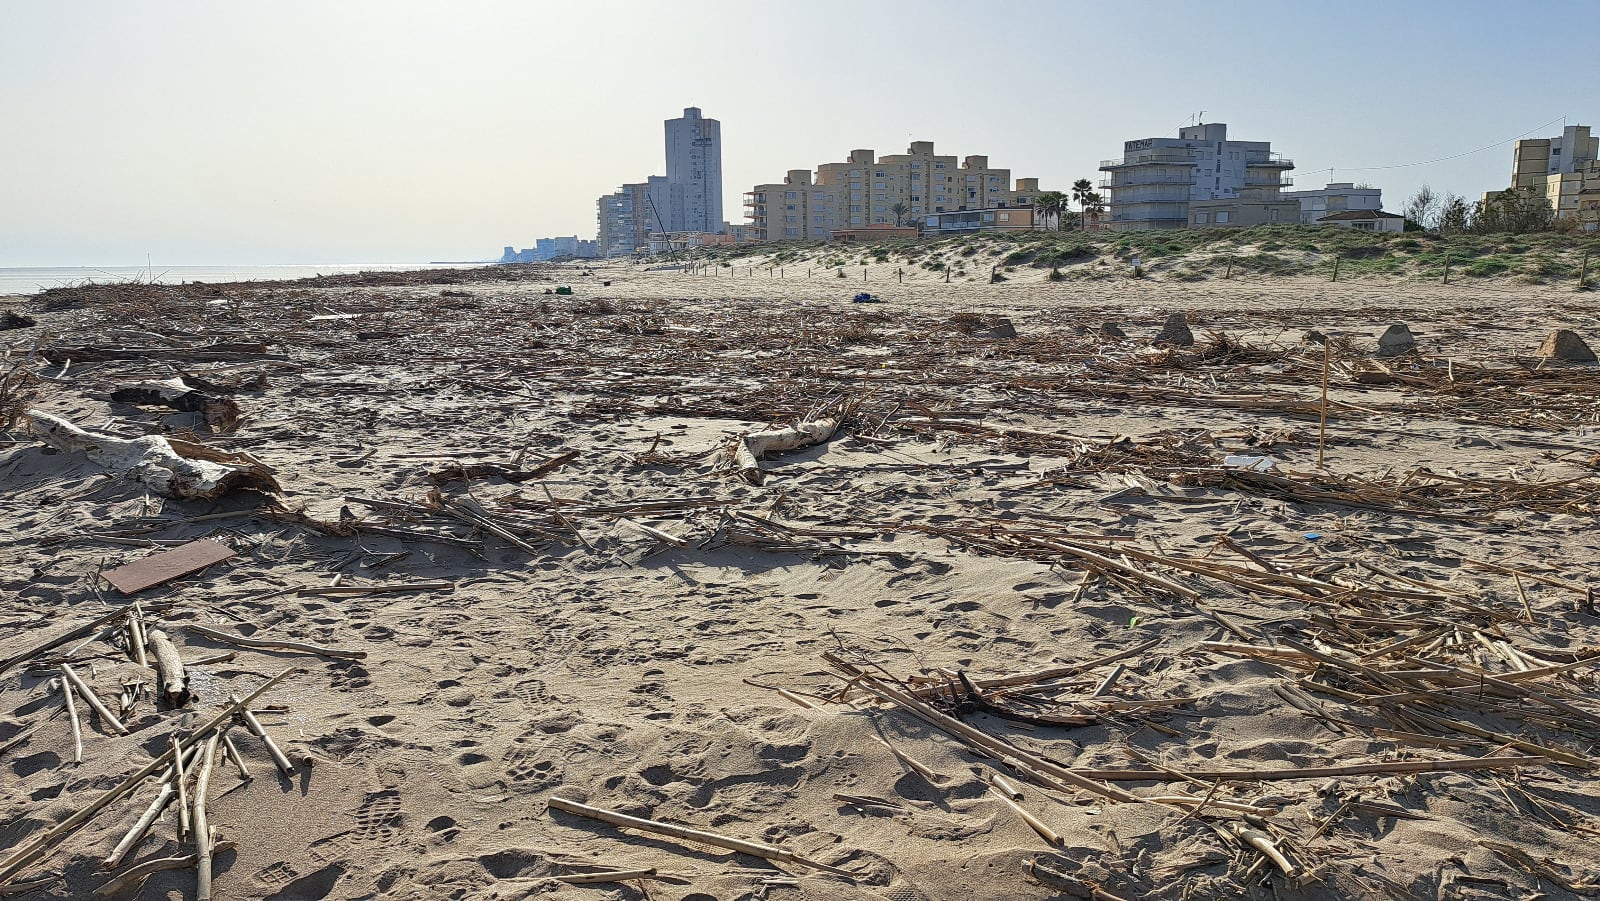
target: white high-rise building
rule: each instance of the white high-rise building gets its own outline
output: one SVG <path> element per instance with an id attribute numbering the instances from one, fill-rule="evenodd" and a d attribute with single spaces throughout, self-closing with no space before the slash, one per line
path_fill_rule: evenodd
<path id="1" fill-rule="evenodd" d="M 670 192 L 669 206 L 673 219 L 666 223 L 668 231 L 722 233 L 724 226 L 719 120 L 703 118 L 700 108 L 685 108 L 683 117 L 665 121 L 666 177 Z"/>
<path id="2" fill-rule="evenodd" d="M 1106 173 L 1099 186 L 1108 190 L 1112 229 L 1118 231 L 1182 228 L 1190 224 L 1189 202 L 1235 199 L 1246 189 L 1260 189 L 1251 193 L 1263 196 L 1276 195 L 1280 188 L 1293 183 L 1281 174 L 1294 168 L 1292 162 L 1271 151 L 1269 142 L 1228 140 L 1225 123 L 1205 123 L 1181 128 L 1177 138 L 1156 137 L 1125 141 L 1123 158 L 1103 161 L 1099 168 Z"/>

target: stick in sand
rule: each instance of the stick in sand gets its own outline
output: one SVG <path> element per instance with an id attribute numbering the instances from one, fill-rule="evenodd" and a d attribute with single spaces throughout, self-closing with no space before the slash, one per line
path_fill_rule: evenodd
<path id="1" fill-rule="evenodd" d="M 229 699 L 239 706 L 239 714 L 249 730 L 263 742 L 268 752 L 281 772 L 286 776 L 292 776 L 295 772 L 295 767 L 272 740 L 258 719 L 237 697 L 233 696 Z"/>
<path id="2" fill-rule="evenodd" d="M 73 688 L 63 679 L 51 680 L 51 687 L 60 689 L 63 696 L 67 713 L 70 721 L 74 744 L 74 763 L 82 763 L 83 757 L 83 746 L 81 728 L 75 705 Z"/>
<path id="3" fill-rule="evenodd" d="M 1325 448 L 1325 440 L 1328 410 L 1328 394 L 1329 372 L 1331 353 L 1331 342 L 1324 340 L 1324 358 L 1322 372 L 1322 387 L 1318 450 L 1318 469 L 1324 468 Z"/>
<path id="4" fill-rule="evenodd" d="M 219 736 L 214 731 L 205 744 L 194 793 L 192 821 L 197 863 L 197 884 L 196 901 L 210 901 L 212 877 L 212 847 L 211 834 L 205 807 L 207 794 Z"/>
<path id="5" fill-rule="evenodd" d="M 846 871 L 802 857 L 779 847 L 744 840 L 658 821 L 634 817 L 614 811 L 590 806 L 553 795 L 548 801 L 549 808 L 616 825 L 697 843 L 719 847 L 777 862 L 799 865 L 847 877 L 852 875 Z"/>
<path id="6" fill-rule="evenodd" d="M 78 692 L 101 719 L 101 722 L 119 734 L 126 735 L 128 731 L 118 718 L 112 715 L 102 702 L 73 670 L 69 665 L 63 664 L 61 669 L 66 681 L 70 683 L 70 688 L 75 688 Z"/>
<path id="7" fill-rule="evenodd" d="M 258 649 L 295 651 L 342 659 L 363 659 L 367 656 L 366 652 L 328 648 L 306 643 L 290 641 L 254 639 L 230 634 L 195 624 L 189 624 L 186 628 L 191 632 L 219 641 L 244 647 Z"/>
<path id="8" fill-rule="evenodd" d="M 64 821 L 11 849 L 0 865 L 0 885 L 10 880 L 30 864 L 76 831 L 106 807 L 135 790 L 145 779 L 170 764 L 175 754 L 168 750 L 69 816 Z M 207 734 L 232 716 L 240 706 L 252 702 L 281 681 L 301 671 L 298 667 L 291 667 L 270 678 L 247 695 L 241 704 L 230 703 L 192 735 L 175 743 L 179 751 L 197 744 L 199 736 Z"/>
<path id="9" fill-rule="evenodd" d="M 96 896 L 110 896 L 119 894 L 126 889 L 139 883 L 154 873 L 171 870 L 186 869 L 197 864 L 199 856 L 191 854 L 172 857 L 155 859 L 142 863 L 114 877 L 95 891 Z M 236 849 L 236 842 L 224 839 L 213 841 L 211 849 L 213 854 Z"/>
<path id="10" fill-rule="evenodd" d="M 173 784 L 177 781 L 173 773 L 162 779 L 159 792 L 139 819 L 102 863 L 104 869 L 113 869 L 119 865 L 130 850 L 135 847 L 166 806 L 178 794 Z M 191 748 L 184 753 L 191 760 L 198 750 Z"/>

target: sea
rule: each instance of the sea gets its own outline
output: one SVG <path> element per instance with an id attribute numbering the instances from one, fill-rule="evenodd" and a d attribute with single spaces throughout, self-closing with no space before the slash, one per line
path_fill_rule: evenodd
<path id="1" fill-rule="evenodd" d="M 396 272 L 443 268 L 471 268 L 490 265 L 489 261 L 477 262 L 427 263 L 362 263 L 225 266 L 51 267 L 0 267 L 0 297 L 12 295 L 31 295 L 50 288 L 95 283 L 138 281 L 171 284 L 194 282 L 214 283 L 285 280 L 367 271 Z"/>

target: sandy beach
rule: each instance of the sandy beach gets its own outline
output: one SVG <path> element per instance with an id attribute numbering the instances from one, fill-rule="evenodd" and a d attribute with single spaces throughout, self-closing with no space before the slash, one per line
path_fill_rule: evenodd
<path id="1" fill-rule="evenodd" d="M 1450 285 L 1403 279 L 1105 277 L 1055 282 L 1025 266 L 990 284 L 986 257 L 954 277 L 896 262 L 830 267 L 755 257 L 709 274 L 636 265 L 532 266 L 337 277 L 294 283 L 83 288 L 0 301 L 37 324 L 0 332 L 17 403 L 118 439 L 165 434 L 259 460 L 282 490 L 178 501 L 16 426 L 0 440 L 0 882 L 39 883 L 18 898 L 83 898 L 137 863 L 193 853 L 169 807 L 113 870 L 100 865 L 160 792 L 162 768 L 80 824 L 51 833 L 274 675 L 299 667 L 250 705 L 295 772 L 285 775 L 246 722 L 222 718 L 251 778 L 217 754 L 205 809 L 225 849 L 214 855 L 214 898 L 838 899 L 1571 898 L 1599 892 L 1596 683 L 1600 372 L 1535 354 L 1557 328 L 1600 346 L 1594 293 L 1494 279 Z M 136 600 L 186 662 L 190 698 L 167 705 L 115 619 L 53 649 L 38 646 Z M 102 573 L 202 538 L 227 546 L 232 558 L 126 597 Z M 179 376 L 237 404 L 237 422 L 109 398 L 117 388 Z M 767 857 L 551 808 L 551 798 L 758 844 Z M 63 663 L 122 719 L 122 736 L 80 701 L 82 763 L 61 689 Z M 740 466 L 746 436 L 810 423 L 822 439 Z M 194 898 L 195 869 L 159 871 L 109 898 Z M 1194 344 L 1151 344 L 1173 313 L 1184 313 Z M 1405 322 L 1415 349 L 1379 357 L 1377 336 Z M 244 647 L 211 634 L 314 648 Z"/>

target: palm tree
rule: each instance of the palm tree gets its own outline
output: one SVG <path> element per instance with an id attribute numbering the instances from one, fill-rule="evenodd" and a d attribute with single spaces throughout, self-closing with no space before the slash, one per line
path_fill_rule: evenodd
<path id="1" fill-rule="evenodd" d="M 1105 213 L 1106 207 L 1103 198 L 1097 192 L 1091 191 L 1083 196 L 1080 201 L 1083 216 L 1087 228 L 1088 220 L 1092 219 L 1097 227 L 1100 217 Z"/>
<path id="2" fill-rule="evenodd" d="M 1068 210 L 1068 197 L 1061 192 L 1053 191 L 1039 193 L 1033 204 L 1036 215 L 1036 224 L 1043 224 L 1053 217 L 1057 220 L 1059 226 L 1061 215 Z"/>
<path id="3" fill-rule="evenodd" d="M 1094 193 L 1092 182 L 1086 178 L 1080 178 L 1074 182 L 1071 188 L 1071 192 L 1072 200 L 1080 204 L 1080 209 L 1082 209 L 1086 198 Z"/>
<path id="4" fill-rule="evenodd" d="M 890 207 L 890 211 L 896 216 L 896 227 L 903 226 L 905 218 L 909 211 L 909 207 L 904 201 L 898 201 Z"/>

